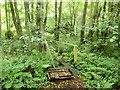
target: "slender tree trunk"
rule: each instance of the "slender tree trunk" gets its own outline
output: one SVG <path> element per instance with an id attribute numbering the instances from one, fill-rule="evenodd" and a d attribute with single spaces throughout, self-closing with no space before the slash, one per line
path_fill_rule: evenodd
<path id="1" fill-rule="evenodd" d="M 84 40 L 84 32 L 85 28 L 84 24 L 85 26 L 86 13 L 87 10 L 88 0 L 86 0 L 84 6 L 84 8 L 82 20 L 82 27 L 83 25 L 81 32 L 81 36 L 80 34 L 81 38 L 81 44 L 85 42 L 83 42 Z"/>
<path id="2" fill-rule="evenodd" d="M 24 2 L 25 12 L 25 23 L 27 35 L 29 39 L 30 42 L 30 36 L 29 23 L 29 16 L 28 11 L 29 13 L 29 7 L 28 9 L 29 3 L 28 2 Z"/>
<path id="3" fill-rule="evenodd" d="M 13 6 L 12 1 L 13 0 L 9 0 L 10 4 L 11 11 L 12 15 L 13 22 L 15 26 L 16 30 L 18 36 L 21 37 L 22 35 L 22 29 L 20 23 L 19 16 L 20 15 L 16 12 L 17 13 L 15 17 L 15 14 Z M 25 40 L 21 39 L 21 42 L 24 43 L 24 41 Z M 15 9 L 17 12 L 17 7 L 15 7 Z M 16 1 L 15 4 L 16 6 Z"/>
<path id="4" fill-rule="evenodd" d="M 106 0 L 105 0 L 103 8 L 103 13 L 104 11 L 102 18 L 102 22 L 104 22 L 104 15 L 106 14 L 104 14 L 106 10 L 106 2 L 107 4 Z M 101 31 L 101 35 L 104 39 L 105 37 L 105 31 Z"/>
<path id="5" fill-rule="evenodd" d="M 43 31 L 43 2 L 40 2 L 40 30 Z"/>
<path id="6" fill-rule="evenodd" d="M 33 16 L 34 8 L 34 2 L 32 2 L 31 7 L 31 17 L 32 23 L 34 20 L 34 14 Z"/>
<path id="7" fill-rule="evenodd" d="M 43 9 L 42 11 L 43 5 L 42 7 L 43 3 L 44 2 L 41 2 L 38 0 L 37 7 L 37 19 L 36 24 L 38 28 L 38 30 L 43 30 Z"/>
<path id="8" fill-rule="evenodd" d="M 118 23 L 118 42 L 119 52 L 120 50 L 120 3 L 118 3 L 118 9 L 117 16 L 119 20 L 118 21 L 119 25 Z M 120 55 L 120 54 L 119 53 L 119 55 Z"/>
<path id="9" fill-rule="evenodd" d="M 6 20 L 7 32 L 9 30 L 8 23 L 8 15 L 7 10 L 8 12 L 7 7 L 7 0 L 5 0 L 5 10 Z"/>
<path id="10" fill-rule="evenodd" d="M 47 21 L 47 17 L 48 11 L 48 0 L 47 0 L 46 5 L 46 10 L 44 22 L 44 29 L 45 29 Z"/>
<path id="11" fill-rule="evenodd" d="M 38 0 L 36 10 L 37 8 L 37 13 L 36 20 L 37 30 L 44 32 L 43 31 L 43 1 Z M 40 41 L 39 43 L 38 48 L 40 52 L 45 50 L 44 46 Z M 42 37 L 42 33 L 39 32 L 38 34 L 40 35 L 37 37 L 41 38 Z"/>
<path id="12" fill-rule="evenodd" d="M 94 12 L 93 21 L 93 27 L 94 27 L 96 19 L 97 19 L 98 10 L 99 0 L 96 0 L 95 8 Z"/>
<path id="13" fill-rule="evenodd" d="M 29 2 L 28 2 L 27 6 L 28 12 L 28 16 L 29 22 L 33 22 L 30 20 L 30 13 Z"/>
<path id="14" fill-rule="evenodd" d="M 93 14 L 92 10 L 93 6 L 93 1 L 91 0 L 90 11 L 90 26 L 92 29 L 93 25 Z M 93 30 L 90 30 L 89 33 L 89 39 L 92 41 Z"/>
<path id="15" fill-rule="evenodd" d="M 16 18 L 18 25 L 21 35 L 22 35 L 22 29 L 20 20 L 19 16 L 19 12 L 17 8 L 17 2 L 18 1 L 14 0 L 14 5 L 16 14 Z"/>
<path id="16" fill-rule="evenodd" d="M 58 27 L 58 35 L 59 33 L 60 29 L 59 31 L 60 28 L 61 20 L 62 8 L 62 0 L 60 0 L 60 5 L 59 10 L 59 14 Z M 58 39 L 59 41 L 59 38 Z"/>
<path id="17" fill-rule="evenodd" d="M 59 36 L 57 28 L 57 0 L 55 0 L 55 40 L 59 41 L 57 40 L 59 40 Z"/>
<path id="18" fill-rule="evenodd" d="M 9 12 L 8 10 L 9 16 L 9 20 L 8 24 L 9 30 L 10 32 L 11 24 L 10 26 L 11 20 L 10 9 L 9 5 L 10 7 L 9 3 L 10 4 L 9 2 L 8 4 Z"/>
<path id="19" fill-rule="evenodd" d="M 98 12 L 96 23 L 98 23 L 98 20 L 100 16 L 100 14 L 102 10 L 101 6 L 99 12 L 99 14 Z M 97 41 L 99 37 L 99 29 L 97 29 Z"/>
<path id="20" fill-rule="evenodd" d="M 37 12 L 36 20 L 36 24 L 38 28 L 39 30 L 40 28 L 40 2 L 37 2 L 37 8 L 36 6 Z"/>

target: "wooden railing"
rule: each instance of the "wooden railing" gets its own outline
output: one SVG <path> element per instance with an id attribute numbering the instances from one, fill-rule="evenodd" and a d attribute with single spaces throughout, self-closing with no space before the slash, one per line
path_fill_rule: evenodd
<path id="1" fill-rule="evenodd" d="M 64 42 L 56 41 L 58 46 L 58 54 L 60 51 L 60 43 L 65 44 L 71 46 L 75 47 L 74 48 L 73 52 L 74 50 L 74 63 L 76 63 L 77 59 L 77 47 L 79 46 L 72 44 L 66 43 Z"/>

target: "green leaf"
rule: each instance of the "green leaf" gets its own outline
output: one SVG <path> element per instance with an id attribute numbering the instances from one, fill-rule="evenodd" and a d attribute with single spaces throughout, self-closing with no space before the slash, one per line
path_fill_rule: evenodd
<path id="1" fill-rule="evenodd" d="M 47 68 L 51 66 L 48 64 L 44 64 L 43 63 L 42 68 Z"/>
<path id="2" fill-rule="evenodd" d="M 20 88 L 24 86 L 23 82 L 21 82 L 16 84 L 15 83 L 14 88 Z"/>
<path id="3" fill-rule="evenodd" d="M 5 84 L 5 86 L 3 87 L 7 88 L 11 88 L 11 84 L 9 83 L 10 84 Z"/>

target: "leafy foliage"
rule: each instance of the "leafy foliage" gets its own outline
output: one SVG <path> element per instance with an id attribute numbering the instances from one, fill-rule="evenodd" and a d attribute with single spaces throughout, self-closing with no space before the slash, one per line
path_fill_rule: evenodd
<path id="1" fill-rule="evenodd" d="M 117 66 L 118 61 L 114 58 L 106 57 L 105 56 L 97 55 L 93 53 L 87 53 L 83 51 L 84 52 L 78 52 L 78 57 L 76 65 L 75 65 L 77 69 L 80 76 L 82 76 L 80 75 L 84 76 L 84 80 L 88 81 L 86 83 L 86 87 L 102 88 L 112 88 L 113 85 L 117 83 L 118 83 L 118 67 L 117 69 L 118 65 Z"/>
<path id="2" fill-rule="evenodd" d="M 43 87 L 44 85 L 47 84 L 49 81 L 47 81 L 47 75 L 48 75 L 48 73 L 45 73 L 45 69 L 49 67 L 52 67 L 52 65 L 50 60 L 53 59 L 54 61 L 56 66 L 58 66 L 58 62 L 56 61 L 57 60 L 60 58 L 57 56 L 57 53 L 55 53 L 54 49 L 51 49 L 52 53 L 53 56 L 50 57 L 49 55 L 49 52 L 47 51 L 40 52 L 38 50 L 34 49 L 30 52 L 30 55 L 25 54 L 27 52 L 27 53 L 29 53 L 29 51 L 27 51 L 28 50 L 30 49 L 28 47 L 26 47 L 26 52 L 24 51 L 25 53 L 21 54 L 20 50 L 21 51 L 21 49 L 20 49 L 21 47 L 19 47 L 19 44 L 17 48 L 17 51 L 14 51 L 14 52 L 16 52 L 17 54 L 15 54 L 15 55 L 13 54 L 14 56 L 10 56 L 10 55 L 6 56 L 3 58 L 3 64 L 2 64 L 2 75 L 3 77 L 2 77 L 2 81 L 3 82 L 2 85 L 4 88 L 37 88 L 37 87 L 42 86 Z M 14 45 L 13 45 L 13 47 L 12 47 L 12 44 L 10 44 L 11 46 L 8 47 L 11 48 L 8 52 L 10 51 L 10 52 L 13 52 L 13 51 L 10 50 L 13 50 L 15 48 L 15 46 L 17 46 L 17 45 L 14 46 Z M 54 58 L 57 57 L 55 61 Z M 12 43 L 10 41 L 7 42 Z M 4 46 L 5 49 L 6 45 Z M 7 49 L 8 50 L 8 48 Z M 25 48 L 24 49 L 25 50 Z M 5 43 L 4 43 L 5 44 Z M 14 44 L 14 43 L 13 44 Z M 18 47 L 19 47 L 19 48 Z M 6 50 L 5 50 L 6 51 Z"/>

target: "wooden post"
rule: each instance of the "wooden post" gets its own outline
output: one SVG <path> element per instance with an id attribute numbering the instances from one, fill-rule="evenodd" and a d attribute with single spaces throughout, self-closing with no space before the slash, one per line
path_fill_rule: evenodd
<path id="1" fill-rule="evenodd" d="M 58 54 L 60 51 L 59 42 L 57 42 L 58 46 Z"/>
<path id="2" fill-rule="evenodd" d="M 77 59 L 77 45 L 74 45 L 74 63 L 76 63 Z"/>

